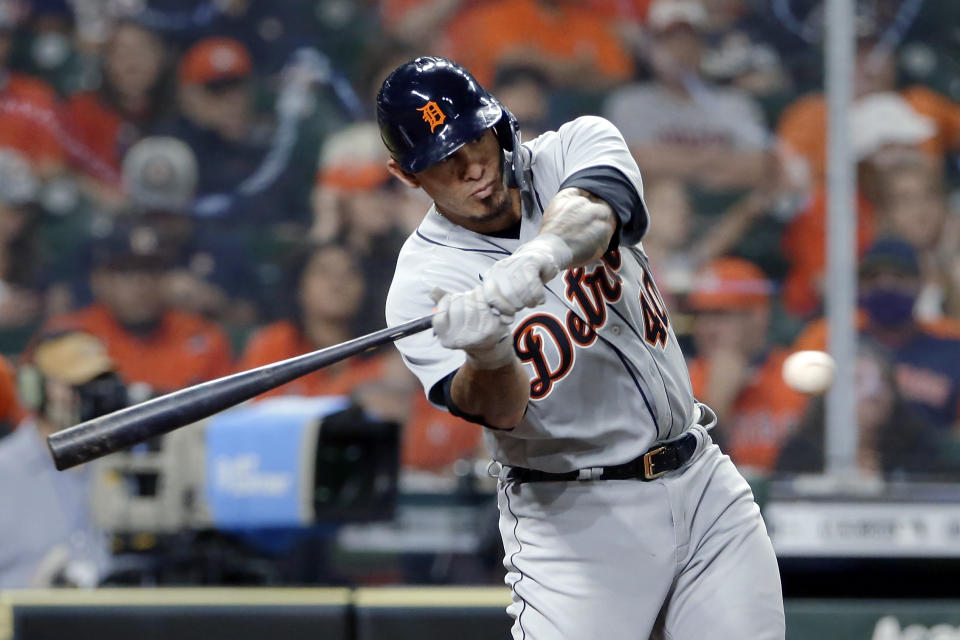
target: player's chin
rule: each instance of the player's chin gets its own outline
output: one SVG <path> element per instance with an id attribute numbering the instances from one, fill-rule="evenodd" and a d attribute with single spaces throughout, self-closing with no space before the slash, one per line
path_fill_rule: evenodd
<path id="1" fill-rule="evenodd" d="M 496 203 L 489 203 L 487 206 L 479 207 L 474 210 L 475 212 L 473 216 L 472 216 L 475 221 L 484 223 L 493 222 L 505 216 L 505 212 L 502 207 L 496 205 Z"/>
<path id="2" fill-rule="evenodd" d="M 495 215 L 509 209 L 509 202 L 508 193 L 504 190 L 498 189 L 486 197 L 479 201 L 488 212 Z"/>

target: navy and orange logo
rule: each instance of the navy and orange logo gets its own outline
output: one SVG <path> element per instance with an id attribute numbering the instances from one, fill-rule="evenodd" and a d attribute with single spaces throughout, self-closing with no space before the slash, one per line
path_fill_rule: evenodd
<path id="1" fill-rule="evenodd" d="M 429 101 L 422 107 L 416 110 L 421 112 L 424 121 L 429 124 L 431 133 L 433 133 L 436 127 L 441 125 L 446 121 L 446 116 L 435 101 Z"/>

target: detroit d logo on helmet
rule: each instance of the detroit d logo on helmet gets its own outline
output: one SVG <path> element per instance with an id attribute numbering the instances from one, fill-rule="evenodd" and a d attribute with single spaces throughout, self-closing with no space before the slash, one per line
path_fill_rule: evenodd
<path id="1" fill-rule="evenodd" d="M 432 134 L 436 127 L 443 124 L 446 118 L 446 116 L 435 101 L 429 101 L 422 107 L 416 110 L 422 112 L 423 120 L 430 125 L 430 130 Z"/>

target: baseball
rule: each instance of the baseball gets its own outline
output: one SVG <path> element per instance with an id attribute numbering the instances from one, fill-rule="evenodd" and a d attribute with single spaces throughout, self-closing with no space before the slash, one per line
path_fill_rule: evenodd
<path id="1" fill-rule="evenodd" d="M 793 352 L 784 362 L 782 369 L 782 375 L 787 385 L 799 392 L 807 394 L 820 394 L 827 390 L 834 380 L 835 370 L 835 361 L 827 352 L 811 350 Z"/>

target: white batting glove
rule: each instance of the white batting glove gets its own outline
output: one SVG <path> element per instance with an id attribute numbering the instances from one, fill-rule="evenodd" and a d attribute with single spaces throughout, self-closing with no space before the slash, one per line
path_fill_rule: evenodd
<path id="1" fill-rule="evenodd" d="M 520 246 L 515 253 L 492 266 L 483 276 L 483 292 L 486 303 L 503 314 L 513 314 L 522 309 L 536 306 L 544 302 L 546 293 L 544 284 L 554 278 L 560 271 L 571 263 L 573 255 L 572 251 L 565 241 L 555 234 L 540 234 L 531 241 Z"/>
<path id="2" fill-rule="evenodd" d="M 513 314 L 499 314 L 485 302 L 480 286 L 466 292 L 451 294 L 435 288 L 431 293 L 431 298 L 438 304 L 433 320 L 433 331 L 445 348 L 464 350 L 470 363 L 478 369 L 495 369 L 507 365 L 515 356 L 510 326 L 513 320 Z"/>

